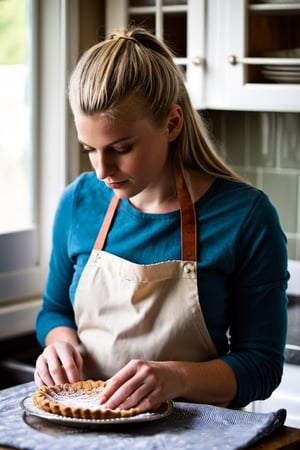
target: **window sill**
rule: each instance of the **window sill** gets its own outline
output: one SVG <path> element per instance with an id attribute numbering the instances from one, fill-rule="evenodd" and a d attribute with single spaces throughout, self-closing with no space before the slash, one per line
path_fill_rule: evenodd
<path id="1" fill-rule="evenodd" d="M 39 298 L 37 299 L 33 299 L 21 302 L 12 303 L 8 305 L 0 306 L 0 339 L 6 339 L 12 337 L 29 333 L 35 331 L 35 323 L 37 314 L 41 306 L 41 299 Z"/>

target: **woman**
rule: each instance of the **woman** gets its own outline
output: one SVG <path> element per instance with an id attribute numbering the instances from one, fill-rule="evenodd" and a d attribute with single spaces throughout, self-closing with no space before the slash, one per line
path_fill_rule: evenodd
<path id="1" fill-rule="evenodd" d="M 219 159 L 211 144 L 198 114 L 193 109 L 182 78 L 167 47 L 144 29 L 132 28 L 119 32 L 88 50 L 81 58 L 70 79 L 69 98 L 79 138 L 95 172 L 81 174 L 63 193 L 55 218 L 50 269 L 42 307 L 37 320 L 37 336 L 45 349 L 37 360 L 35 378 L 37 385 L 79 381 L 83 377 L 110 379 L 99 401 L 109 408 L 138 408 L 143 411 L 153 408 L 166 399 L 177 398 L 222 406 L 241 407 L 254 400 L 267 398 L 281 381 L 287 322 L 287 261 L 286 242 L 276 211 L 264 193 L 244 182 Z"/>

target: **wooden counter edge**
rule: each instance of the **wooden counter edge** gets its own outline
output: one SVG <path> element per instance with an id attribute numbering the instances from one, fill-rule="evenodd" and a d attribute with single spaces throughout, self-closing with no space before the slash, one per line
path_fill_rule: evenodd
<path id="1" fill-rule="evenodd" d="M 249 450 L 300 450 L 300 429 L 287 426 L 281 426 L 270 435 L 260 440 L 255 444 L 249 447 Z"/>

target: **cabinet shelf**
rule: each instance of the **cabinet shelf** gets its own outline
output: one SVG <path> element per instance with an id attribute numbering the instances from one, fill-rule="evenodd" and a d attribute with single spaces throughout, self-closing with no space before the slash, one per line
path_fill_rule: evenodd
<path id="1" fill-rule="evenodd" d="M 132 6 L 134 7 L 129 7 L 128 10 L 129 14 L 153 14 L 157 12 L 157 7 L 155 6 Z M 163 13 L 170 13 L 187 12 L 187 5 L 164 5 L 166 6 L 162 6 L 160 11 Z"/>
<path id="2" fill-rule="evenodd" d="M 296 66 L 300 66 L 300 58 L 279 58 L 257 57 L 246 57 L 240 58 L 234 55 L 230 55 L 228 58 L 229 63 L 233 65 L 237 64 L 252 65 L 277 65 Z"/>
<path id="3" fill-rule="evenodd" d="M 279 3 L 269 4 L 265 3 L 261 4 L 252 4 L 248 5 L 248 10 L 252 12 L 263 13 L 269 12 L 270 13 L 275 13 L 277 12 L 281 14 L 285 12 L 285 11 L 288 13 L 300 11 L 300 2 L 298 3 Z"/>

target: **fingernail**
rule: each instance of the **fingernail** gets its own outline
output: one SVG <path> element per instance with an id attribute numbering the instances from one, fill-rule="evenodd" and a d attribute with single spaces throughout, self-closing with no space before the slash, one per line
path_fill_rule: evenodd
<path id="1" fill-rule="evenodd" d="M 105 396 L 101 395 L 98 397 L 99 404 L 104 405 L 107 400 L 107 398 Z"/>

